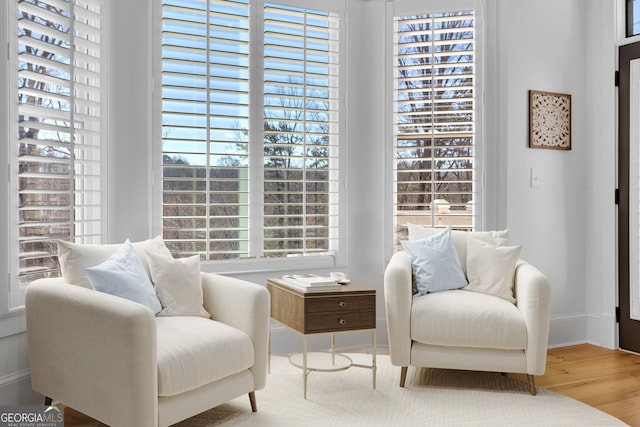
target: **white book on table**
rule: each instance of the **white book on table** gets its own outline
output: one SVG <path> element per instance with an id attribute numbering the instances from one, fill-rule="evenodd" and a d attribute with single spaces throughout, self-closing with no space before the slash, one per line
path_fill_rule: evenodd
<path id="1" fill-rule="evenodd" d="M 319 290 L 327 290 L 340 289 L 341 285 L 334 280 L 326 277 L 308 274 L 296 274 L 294 275 L 286 275 L 282 276 L 282 280 L 288 284 L 295 286 L 300 289 L 308 291 Z"/>

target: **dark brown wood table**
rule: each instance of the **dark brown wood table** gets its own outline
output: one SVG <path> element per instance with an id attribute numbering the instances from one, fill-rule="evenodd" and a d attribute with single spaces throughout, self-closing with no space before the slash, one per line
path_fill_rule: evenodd
<path id="1" fill-rule="evenodd" d="M 312 291 L 306 292 L 291 286 L 281 279 L 272 278 L 267 280 L 267 287 L 271 297 L 271 318 L 302 335 L 302 353 L 290 356 L 290 362 L 303 370 L 304 398 L 307 398 L 307 379 L 310 372 L 317 371 L 337 371 L 346 369 L 352 366 L 371 369 L 373 378 L 373 389 L 376 385 L 376 290 L 349 283 L 336 290 Z M 372 338 L 372 365 L 354 364 L 349 357 L 335 351 L 335 334 L 340 332 L 370 330 Z M 307 335 L 331 333 L 331 352 L 309 352 L 307 350 Z"/>

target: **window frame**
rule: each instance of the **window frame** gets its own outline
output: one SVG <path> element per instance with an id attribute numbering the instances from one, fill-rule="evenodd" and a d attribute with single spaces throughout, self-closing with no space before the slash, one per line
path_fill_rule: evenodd
<path id="1" fill-rule="evenodd" d="M 10 2 L 3 2 L 0 6 L 0 22 L 6 23 L 0 31 L 0 46 L 5 47 L 9 50 L 1 56 L 5 59 L 0 67 L 0 100 L 10 100 L 10 81 L 18 81 L 11 78 L 16 74 L 11 72 L 10 66 L 12 63 L 10 54 L 13 48 L 11 35 L 16 31 L 17 20 L 12 18 Z M 0 271 L 7 273 L 7 279 L 1 287 L 0 298 L 0 318 L 10 313 L 12 304 L 9 302 L 14 299 L 14 293 L 11 277 L 10 263 L 11 255 L 11 242 L 9 236 L 10 230 L 9 209 L 1 209 L 0 214 L 0 239 L 5 242 L 4 250 L 5 256 L 0 257 Z M 12 134 L 10 127 L 10 119 L 13 103 L 5 102 L 0 102 L 0 127 L 2 135 L 0 140 L 9 141 Z M 9 177 L 10 171 L 9 165 L 11 144 L 6 144 L 0 151 L 0 174 L 5 177 Z M 0 200 L 7 206 L 11 206 L 9 191 L 11 183 L 0 186 Z M 0 329 L 0 337 L 5 336 L 4 327 Z"/>
<path id="2" fill-rule="evenodd" d="M 338 101 L 341 106 L 345 104 L 346 83 L 346 4 L 345 0 L 329 0 L 322 2 L 321 8 L 312 0 L 249 0 L 249 17 L 250 56 L 259 60 L 258 64 L 251 64 L 249 71 L 249 121 L 253 134 L 251 141 L 258 141 L 261 146 L 263 142 L 264 75 L 263 56 L 264 4 L 268 3 L 333 12 L 338 14 L 339 28 L 339 92 Z M 201 262 L 203 271 L 225 274 L 316 269 L 344 266 L 346 262 L 346 190 L 344 185 L 346 173 L 346 113 L 344 108 L 339 108 L 338 155 L 338 247 L 335 254 L 314 254 L 285 257 L 253 258 L 242 258 L 222 260 L 205 260 Z M 152 105 L 152 136 L 153 146 L 151 150 L 152 178 L 153 187 L 151 191 L 151 228 L 154 235 L 162 234 L 163 224 L 162 206 L 163 184 L 162 143 L 155 143 L 162 140 L 162 2 L 153 2 L 152 41 L 153 96 Z M 250 179 L 249 185 L 251 201 L 263 197 L 263 175 L 258 179 Z M 262 155 L 250 157 L 254 169 L 248 173 L 253 176 L 257 173 L 262 174 Z M 264 214 L 260 213 L 252 218 L 249 226 L 254 226 L 262 220 Z"/>
<path id="3" fill-rule="evenodd" d="M 624 5 L 624 10 L 625 20 L 624 29 L 625 38 L 629 38 L 634 37 L 640 35 L 640 28 L 637 33 L 635 32 L 636 24 L 634 21 L 634 17 L 637 11 L 636 6 L 640 9 L 640 4 L 636 4 L 637 0 L 625 0 Z M 640 27 L 640 23 L 638 23 L 638 27 Z"/>
<path id="4" fill-rule="evenodd" d="M 473 191 L 474 212 L 472 230 L 484 230 L 486 219 L 485 154 L 485 92 L 486 82 L 484 44 L 485 46 L 485 6 L 483 0 L 451 0 L 446 2 L 426 2 L 418 0 L 393 0 L 386 3 L 385 18 L 385 38 L 387 42 L 385 48 L 385 135 L 386 139 L 385 160 L 385 172 L 387 187 L 385 193 L 385 256 L 387 260 L 398 250 L 395 227 L 395 168 L 394 164 L 396 160 L 394 138 L 394 37 L 394 20 L 396 16 L 450 12 L 462 10 L 474 10 L 476 23 L 474 27 L 476 44 L 475 56 L 476 90 L 474 109 L 475 113 L 474 152 Z"/>
<path id="5" fill-rule="evenodd" d="M 6 256 L 1 259 L 0 271 L 8 271 L 6 290 L 0 297 L 0 317 L 22 313 L 24 309 L 24 297 L 28 284 L 19 284 L 19 233 L 17 208 L 19 204 L 19 166 L 16 121 L 18 116 L 19 106 L 17 102 L 0 103 L 0 125 L 5 131 L 7 143 L 4 150 L 0 150 L 0 172 L 8 177 L 7 183 L 0 192 L 0 198 L 5 201 L 7 206 L 16 208 L 5 210 L 2 219 L 3 225 L 0 229 L 0 236 L 6 244 Z M 101 33 L 100 54 L 100 139 L 99 156 L 100 172 L 97 176 L 100 183 L 100 201 L 98 222 L 101 231 L 92 240 L 104 241 L 107 234 L 107 215 L 108 209 L 107 178 L 108 107 L 107 96 L 108 68 L 108 42 L 109 14 L 108 1 L 101 1 L 100 29 Z M 0 21 L 6 22 L 5 31 L 0 34 L 1 46 L 7 46 L 6 62 L 0 73 L 0 77 L 4 83 L 0 85 L 0 99 L 18 99 L 18 26 L 18 1 L 12 0 L 4 3 L 0 11 Z M 72 230 L 84 220 L 71 221 Z M 73 180 L 76 173 L 72 170 L 69 176 Z M 73 112 L 69 115 L 73 121 Z M 76 204 L 72 204 L 72 211 Z"/>

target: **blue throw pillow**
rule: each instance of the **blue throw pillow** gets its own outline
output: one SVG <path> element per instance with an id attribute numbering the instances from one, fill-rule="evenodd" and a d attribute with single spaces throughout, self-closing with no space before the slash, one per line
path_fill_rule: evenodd
<path id="1" fill-rule="evenodd" d="M 451 227 L 427 238 L 411 241 L 400 241 L 403 247 L 411 257 L 417 287 L 419 295 L 424 295 L 428 293 L 462 288 L 468 285 L 466 278 L 461 266 L 451 235 Z"/>
<path id="2" fill-rule="evenodd" d="M 162 308 L 153 286 L 148 276 L 142 261 L 133 248 L 131 243 L 128 239 L 119 249 L 104 262 L 96 266 L 85 269 L 90 282 L 94 289 L 106 293 L 128 299 L 146 306 L 156 314 L 160 312 Z"/>

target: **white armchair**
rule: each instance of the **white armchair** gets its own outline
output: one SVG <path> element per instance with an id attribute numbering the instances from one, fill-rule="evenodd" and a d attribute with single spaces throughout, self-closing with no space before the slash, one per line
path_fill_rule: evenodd
<path id="1" fill-rule="evenodd" d="M 400 251 L 393 255 L 385 271 L 384 286 L 390 358 L 393 365 L 402 367 L 401 371 L 400 386 L 404 388 L 408 366 L 518 373 L 527 374 L 531 394 L 535 394 L 534 376 L 545 373 L 550 311 L 550 286 L 546 277 L 529 263 L 519 260 L 516 266 L 514 288 L 515 304 L 495 296 L 461 289 L 430 293 L 422 296 L 414 295 L 412 291 L 412 260 L 406 252 Z M 466 232 L 453 231 L 452 235 L 463 269 L 466 258 Z"/>
<path id="2" fill-rule="evenodd" d="M 201 273 L 205 308 L 211 314 L 211 318 L 192 316 L 156 317 L 148 307 L 119 297 L 69 284 L 62 279 L 40 279 L 28 286 L 26 296 L 26 317 L 32 386 L 35 391 L 61 402 L 108 425 L 117 426 L 169 426 L 248 392 L 252 409 L 256 411 L 255 390 L 265 387 L 267 366 L 270 297 L 265 287 L 237 279 L 211 274 Z"/>

